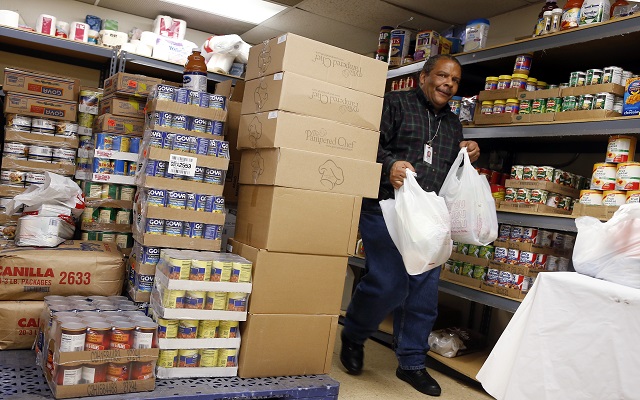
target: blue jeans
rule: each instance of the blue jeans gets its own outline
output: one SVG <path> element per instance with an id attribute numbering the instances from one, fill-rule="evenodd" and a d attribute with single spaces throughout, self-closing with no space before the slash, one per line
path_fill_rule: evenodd
<path id="1" fill-rule="evenodd" d="M 360 229 L 366 256 L 366 273 L 357 286 L 347 312 L 344 322 L 343 334 L 353 342 L 361 344 L 378 329 L 379 324 L 393 311 L 394 348 L 400 368 L 414 370 L 425 368 L 426 354 L 429 349 L 428 338 L 437 316 L 439 268 L 435 268 L 420 275 L 409 275 L 406 271 L 400 254 L 389 235 L 382 215 L 362 213 L 360 219 Z"/>

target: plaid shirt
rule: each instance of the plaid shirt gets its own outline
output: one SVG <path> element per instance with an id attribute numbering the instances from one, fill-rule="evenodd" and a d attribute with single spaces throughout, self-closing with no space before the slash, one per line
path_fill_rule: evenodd
<path id="1" fill-rule="evenodd" d="M 380 130 L 380 139 L 377 157 L 377 162 L 383 163 L 378 199 L 363 199 L 363 211 L 381 213 L 378 201 L 394 197 L 394 190 L 389 180 L 390 169 L 394 162 L 402 160 L 410 162 L 415 168 L 417 175 L 417 181 L 424 190 L 439 192 L 446 176 L 459 151 L 459 143 L 463 140 L 462 126 L 457 116 L 451 112 L 447 104 L 437 115 L 432 104 L 428 101 L 420 87 L 410 91 L 398 91 L 390 92 L 385 95 Z M 425 144 L 432 139 L 433 155 L 432 165 L 423 160 Z"/>

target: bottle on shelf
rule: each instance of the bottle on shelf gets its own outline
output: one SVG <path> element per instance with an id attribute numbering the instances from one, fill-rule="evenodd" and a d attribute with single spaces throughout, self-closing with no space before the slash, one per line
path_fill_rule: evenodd
<path id="1" fill-rule="evenodd" d="M 573 28 L 578 27 L 579 21 L 580 11 L 584 0 L 568 0 L 564 7 L 563 6 L 563 11 L 560 30 L 565 30 Z"/>
<path id="2" fill-rule="evenodd" d="M 538 17 L 538 21 L 535 27 L 533 36 L 535 37 L 544 34 L 545 26 L 545 17 L 544 13 L 547 11 L 551 12 L 553 9 L 558 8 L 557 2 L 553 0 L 547 0 L 540 13 Z"/>
<path id="3" fill-rule="evenodd" d="M 203 92 L 207 92 L 207 68 L 204 57 L 201 54 L 199 48 L 194 48 L 191 55 L 188 58 L 183 71 L 183 87 L 190 90 Z"/>
<path id="4" fill-rule="evenodd" d="M 631 12 L 633 7 L 638 7 L 636 6 L 630 6 L 628 2 L 624 0 L 618 0 L 611 4 L 610 13 L 610 18 L 613 19 L 615 15 L 615 17 L 620 17 L 629 15 Z"/>

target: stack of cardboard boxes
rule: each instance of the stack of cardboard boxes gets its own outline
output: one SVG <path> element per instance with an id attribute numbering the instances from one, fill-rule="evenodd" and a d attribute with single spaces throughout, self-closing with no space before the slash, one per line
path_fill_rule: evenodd
<path id="1" fill-rule="evenodd" d="M 348 257 L 354 252 L 362 197 L 377 198 L 381 166 L 375 163 L 387 65 L 381 62 L 291 34 L 287 34 L 251 49 L 238 137 L 238 148 L 242 150 L 239 178 L 238 208 L 234 239 L 230 241 L 230 250 L 253 262 L 253 286 L 246 323 L 241 324 L 242 340 L 238 372 L 240 377 L 252 377 L 327 373 L 330 369 Z"/>

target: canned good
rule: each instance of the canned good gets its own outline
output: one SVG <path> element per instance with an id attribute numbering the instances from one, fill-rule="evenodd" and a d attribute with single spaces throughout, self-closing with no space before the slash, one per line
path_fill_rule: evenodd
<path id="1" fill-rule="evenodd" d="M 478 257 L 479 255 L 480 247 L 481 246 L 469 244 L 471 245 L 468 245 L 468 251 L 467 255 L 475 257 Z"/>
<path id="2" fill-rule="evenodd" d="M 36 161 L 51 161 L 53 153 L 53 148 L 49 146 L 33 145 L 28 146 L 28 159 Z"/>
<path id="3" fill-rule="evenodd" d="M 113 174 L 118 175 L 124 176 L 126 175 L 127 165 L 127 161 L 123 160 L 114 160 L 112 161 L 113 169 Z"/>
<path id="4" fill-rule="evenodd" d="M 25 176 L 25 185 L 28 186 L 33 184 L 38 185 L 44 184 L 45 183 L 45 179 L 46 177 L 44 173 L 28 172 L 27 172 Z"/>
<path id="5" fill-rule="evenodd" d="M 581 190 L 580 192 L 579 203 L 587 205 L 602 205 L 603 195 L 603 191 L 593 190 Z"/>
<path id="6" fill-rule="evenodd" d="M 506 263 L 508 258 L 508 249 L 503 247 L 495 247 L 494 260 L 498 262 Z"/>
<path id="7" fill-rule="evenodd" d="M 549 192 L 545 190 L 539 189 L 531 189 L 530 198 L 530 202 L 536 204 L 546 204 L 546 203 L 548 199 Z"/>
<path id="8" fill-rule="evenodd" d="M 568 271 L 569 269 L 570 260 L 567 258 L 563 257 L 559 257 L 558 259 L 557 268 L 558 271 Z"/>
<path id="9" fill-rule="evenodd" d="M 502 241 L 506 241 L 510 239 L 512 226 L 507 224 L 500 224 L 499 229 L 498 237 L 497 240 Z"/>
<path id="10" fill-rule="evenodd" d="M 115 223 L 118 224 L 124 224 L 128 225 L 131 224 L 132 210 L 121 209 L 114 212 L 116 212 Z"/>
<path id="11" fill-rule="evenodd" d="M 630 191 L 626 192 L 626 199 L 625 203 L 628 204 L 636 203 L 640 203 L 640 191 Z"/>
<path id="12" fill-rule="evenodd" d="M 528 99 L 523 99 L 525 100 L 520 100 L 519 105 L 519 109 L 518 114 L 524 115 L 531 114 L 532 102 L 532 100 Z"/>
<path id="13" fill-rule="evenodd" d="M 203 237 L 204 239 L 213 240 L 217 240 L 221 239 L 222 235 L 222 226 L 218 225 L 206 224 L 204 227 Z"/>
<path id="14" fill-rule="evenodd" d="M 195 152 L 196 138 L 193 136 L 180 134 L 176 134 L 173 138 L 171 149 L 174 150 L 178 150 L 191 153 Z"/>
<path id="15" fill-rule="evenodd" d="M 198 320 L 179 320 L 178 331 L 178 339 L 193 339 L 197 338 L 197 333 L 199 322 Z M 189 299 L 185 299 L 185 308 L 187 308 L 186 303 Z"/>
<path id="16" fill-rule="evenodd" d="M 49 135 L 54 135 L 55 131 L 55 121 L 49 119 L 43 118 L 33 117 L 31 121 L 31 131 L 35 133 L 39 133 Z"/>
<path id="17" fill-rule="evenodd" d="M 576 71 L 571 73 L 569 82 L 569 86 L 571 87 L 575 87 L 584 86 L 586 81 L 586 72 Z"/>
<path id="18" fill-rule="evenodd" d="M 616 165 L 609 163 L 594 163 L 592 178 L 591 182 L 590 189 L 595 190 L 614 190 L 616 181 Z"/>
<path id="19" fill-rule="evenodd" d="M 548 113 L 550 112 L 557 113 L 562 111 L 562 98 L 560 97 L 554 97 L 547 99 L 546 110 L 547 114 Z"/>
<path id="20" fill-rule="evenodd" d="M 610 163 L 626 163 L 634 160 L 637 139 L 633 136 L 619 135 L 614 135 L 609 137 L 605 162 Z"/>
<path id="21" fill-rule="evenodd" d="M 222 121 L 214 120 L 207 120 L 206 133 L 207 133 L 218 136 L 222 136 L 223 134 L 224 128 L 224 124 Z"/>
<path id="22" fill-rule="evenodd" d="M 26 159 L 29 153 L 29 146 L 22 143 L 16 142 L 5 142 L 3 147 L 3 151 L 2 155 L 4 158 L 19 159 Z"/>
<path id="23" fill-rule="evenodd" d="M 497 286 L 508 287 L 511 283 L 513 278 L 513 274 L 511 272 L 507 271 L 499 271 L 498 280 L 497 284 L 499 285 Z"/>
<path id="24" fill-rule="evenodd" d="M 614 104 L 615 98 L 614 94 L 603 92 L 597 94 L 595 102 L 593 109 L 613 110 L 613 106 Z"/>
<path id="25" fill-rule="evenodd" d="M 493 268 L 489 268 L 488 267 L 487 272 L 485 279 L 485 283 L 492 286 L 497 285 L 499 281 L 499 277 L 500 271 L 497 269 Z"/>
<path id="26" fill-rule="evenodd" d="M 522 180 L 536 180 L 537 166 L 531 165 L 523 167 Z"/>
<path id="27" fill-rule="evenodd" d="M 505 188 L 505 195 L 504 200 L 507 201 L 516 201 L 517 189 L 512 187 L 507 187 L 509 188 Z"/>
<path id="28" fill-rule="evenodd" d="M 59 163 L 69 165 L 75 165 L 76 163 L 75 159 L 77 150 L 76 149 L 58 148 L 52 148 L 52 162 Z"/>
<path id="29" fill-rule="evenodd" d="M 569 196 L 563 196 L 558 204 L 558 207 L 556 208 L 563 209 L 569 211 L 573 202 L 573 198 Z"/>
<path id="30" fill-rule="evenodd" d="M 183 88 L 175 88 L 174 91 L 174 96 L 173 101 L 180 104 L 188 104 L 190 99 L 190 90 Z"/>
<path id="31" fill-rule="evenodd" d="M 546 109 L 547 99 L 534 99 L 532 102 L 531 110 L 531 114 L 541 114 L 546 112 Z"/>
<path id="32" fill-rule="evenodd" d="M 487 274 L 488 267 L 484 266 L 474 265 L 472 274 L 472 278 L 477 279 L 484 281 Z"/>
<path id="33" fill-rule="evenodd" d="M 93 114 L 85 113 L 80 112 L 80 113 L 76 114 L 78 115 L 78 125 L 85 128 L 92 129 L 95 116 Z"/>
<path id="34" fill-rule="evenodd" d="M 227 292 L 208 292 L 207 295 L 205 307 L 206 310 L 225 310 L 227 299 Z M 213 280 L 213 268 L 212 270 L 212 282 Z"/>
<path id="35" fill-rule="evenodd" d="M 102 207 L 98 209 L 98 222 L 104 224 L 110 224 L 115 223 L 116 217 L 116 211 L 114 208 L 108 207 Z"/>
<path id="36" fill-rule="evenodd" d="M 200 367 L 204 368 L 205 367 L 216 367 L 218 362 L 219 350 L 217 349 L 200 349 Z"/>
<path id="37" fill-rule="evenodd" d="M 197 338 L 214 338 L 218 337 L 218 328 L 221 321 L 215 320 L 200 320 L 198 325 Z"/>
<path id="38" fill-rule="evenodd" d="M 172 368 L 177 367 L 178 363 L 178 357 L 179 351 L 176 349 L 164 350 L 166 349 L 161 349 L 159 352 L 158 362 L 157 363 L 158 367 L 167 368 Z"/>
<path id="39" fill-rule="evenodd" d="M 462 268 L 460 274 L 461 275 L 471 277 L 473 276 L 473 271 L 474 265 L 470 263 L 464 262 L 463 263 Z"/>
<path id="40" fill-rule="evenodd" d="M 209 103 L 209 108 L 219 109 L 220 110 L 226 110 L 226 102 L 227 100 L 225 96 L 215 94 L 211 94 L 210 96 Z"/>
<path id="41" fill-rule="evenodd" d="M 178 352 L 178 367 L 192 367 L 194 368 L 199 366 L 199 351 L 196 349 L 180 349 Z"/>
<path id="42" fill-rule="evenodd" d="M 115 135 L 113 137 L 113 149 L 114 151 L 123 152 L 129 152 L 130 150 L 131 139 L 127 136 L 123 136 Z"/>
<path id="43" fill-rule="evenodd" d="M 589 69 L 587 71 L 585 84 L 588 85 L 595 85 L 600 84 L 602 83 L 603 75 L 603 70 L 599 69 Z"/>
<path id="44" fill-rule="evenodd" d="M 234 338 L 238 337 L 239 326 L 239 322 L 237 321 L 221 320 L 218 329 L 220 339 L 221 338 Z M 246 293 L 244 295 L 246 298 Z"/>
<path id="45" fill-rule="evenodd" d="M 145 233 L 155 235 L 161 235 L 164 233 L 165 225 L 165 220 L 161 219 L 151 218 L 147 218 L 145 228 Z"/>
<path id="46" fill-rule="evenodd" d="M 622 191 L 618 191 L 613 190 L 613 191 L 603 191 L 602 205 L 609 206 L 620 206 L 626 203 L 626 192 Z"/>
<path id="47" fill-rule="evenodd" d="M 580 108 L 580 110 L 592 110 L 594 107 L 595 100 L 594 96 L 589 94 L 586 94 L 582 96 L 582 100 Z"/>
<path id="48" fill-rule="evenodd" d="M 450 270 L 453 274 L 460 275 L 462 270 L 463 264 L 463 262 L 462 261 L 454 260 L 451 267 L 451 270 Z"/>
<path id="49" fill-rule="evenodd" d="M 524 227 L 520 226 L 513 226 L 511 227 L 510 240 L 512 241 L 521 242 L 523 237 L 524 231 Z"/>
<path id="50" fill-rule="evenodd" d="M 117 185 L 109 184 L 102 184 L 101 186 L 100 197 L 103 199 L 116 199 L 119 197 L 118 194 L 118 187 Z"/>
<path id="51" fill-rule="evenodd" d="M 177 88 L 173 86 L 164 84 L 157 84 L 150 95 L 150 100 L 153 99 L 164 100 L 169 101 L 173 101 L 174 97 L 174 93 Z"/>
<path id="52" fill-rule="evenodd" d="M 146 170 L 145 172 L 147 176 L 164 177 L 166 173 L 167 167 L 167 162 L 163 161 L 153 160 L 148 160 Z"/>
<path id="53" fill-rule="evenodd" d="M 515 201 L 517 202 L 530 203 L 531 201 L 531 189 L 525 188 L 518 188 L 516 193 L 516 197 Z"/>
<path id="54" fill-rule="evenodd" d="M 114 173 L 114 169 L 113 165 L 112 160 L 108 159 L 98 158 L 94 158 L 93 161 L 93 173 L 106 174 L 112 174 Z"/>
<path id="55" fill-rule="evenodd" d="M 95 143 L 96 149 L 105 150 L 114 150 L 113 143 L 114 139 L 114 135 L 113 135 L 106 133 L 96 133 L 95 136 Z"/>
<path id="56" fill-rule="evenodd" d="M 171 190 L 166 190 L 167 202 L 167 207 L 175 209 L 186 209 L 187 196 L 186 192 Z"/>
<path id="57" fill-rule="evenodd" d="M 186 222 L 184 223 L 184 227 L 183 236 L 186 237 L 192 238 L 196 238 L 198 239 L 203 237 L 204 228 L 204 224 L 197 222 Z"/>
<path id="58" fill-rule="evenodd" d="M 547 258 L 546 270 L 549 271 L 557 271 L 558 269 L 558 265 L 559 257 L 548 255 Z"/>
<path id="59" fill-rule="evenodd" d="M 6 170 L 1 170 L 0 181 L 3 183 L 13 185 L 24 185 L 27 173 L 25 172 L 13 170 Z"/>
<path id="60" fill-rule="evenodd" d="M 186 290 L 173 290 L 165 289 L 163 293 L 162 305 L 167 308 L 184 308 L 184 299 L 186 294 Z"/>
<path id="61" fill-rule="evenodd" d="M 577 104 L 577 100 L 576 96 L 564 96 L 562 100 L 561 112 L 568 111 L 572 111 L 576 110 Z"/>
<path id="62" fill-rule="evenodd" d="M 177 237 L 181 237 L 184 229 L 184 223 L 183 221 L 173 220 L 165 220 L 165 224 L 164 233 L 167 236 Z"/>
<path id="63" fill-rule="evenodd" d="M 524 266 L 527 267 L 533 267 L 535 263 L 536 257 L 537 259 L 537 254 L 530 252 L 525 251 L 521 251 L 519 257 L 518 261 L 518 265 Z"/>
<path id="64" fill-rule="evenodd" d="M 622 75 L 623 71 L 622 68 L 613 66 L 611 67 L 607 67 L 603 69 L 602 83 L 606 84 L 607 83 L 613 83 L 623 85 L 625 84 L 622 81 Z"/>
<path id="65" fill-rule="evenodd" d="M 237 367 L 237 355 L 238 349 L 219 349 L 218 360 L 217 367 Z"/>
<path id="66" fill-rule="evenodd" d="M 135 186 L 122 185 L 120 188 L 118 199 L 120 200 L 129 201 L 133 201 L 135 196 L 136 188 Z"/>
<path id="67" fill-rule="evenodd" d="M 218 169 L 210 168 L 205 168 L 204 171 L 204 175 L 203 182 L 206 183 L 213 184 L 222 185 L 224 184 L 224 180 L 223 171 Z"/>
<path id="68" fill-rule="evenodd" d="M 171 117 L 171 126 L 172 128 L 185 130 L 187 129 L 190 117 L 186 115 L 182 114 L 173 114 Z"/>

